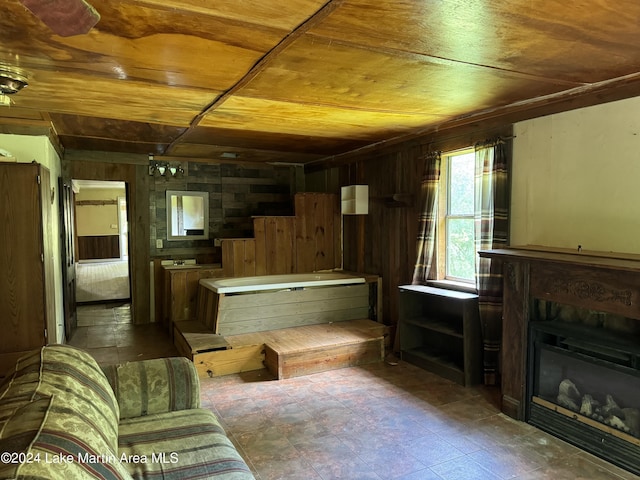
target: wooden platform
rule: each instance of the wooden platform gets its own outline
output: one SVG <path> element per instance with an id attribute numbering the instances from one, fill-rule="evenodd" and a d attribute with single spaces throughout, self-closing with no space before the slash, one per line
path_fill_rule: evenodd
<path id="1" fill-rule="evenodd" d="M 289 378 L 339 368 L 382 361 L 384 357 L 384 339 L 386 328 L 383 324 L 367 319 L 361 319 L 257 332 L 223 337 L 209 332 L 198 330 L 198 322 L 176 322 L 174 338 L 176 346 L 181 354 L 192 359 L 201 377 L 216 376 L 266 368 L 279 379 Z"/>

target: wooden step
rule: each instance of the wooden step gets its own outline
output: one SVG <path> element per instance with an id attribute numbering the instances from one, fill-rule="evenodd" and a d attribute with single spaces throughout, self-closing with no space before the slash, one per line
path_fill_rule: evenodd
<path id="1" fill-rule="evenodd" d="M 204 352 L 229 349 L 231 347 L 223 336 L 215 334 L 199 321 L 181 321 L 173 323 L 174 329 L 173 333 L 174 337 L 174 343 L 176 347 L 183 356 L 187 356 Z"/>
<path id="2" fill-rule="evenodd" d="M 335 369 L 382 361 L 384 357 L 384 326 L 370 320 L 356 320 L 320 325 L 313 325 L 286 329 L 275 334 L 265 344 L 265 364 L 268 370 L 279 379 L 291 378 Z"/>
<path id="3" fill-rule="evenodd" d="M 204 378 L 266 368 L 279 379 L 288 378 L 334 369 L 382 361 L 384 357 L 384 338 L 387 327 L 380 323 L 367 319 L 360 319 L 315 325 L 297 327 L 243 334 L 223 337 L 230 349 L 203 351 L 198 351 L 192 347 L 183 346 L 179 349 L 180 353 L 192 359 L 200 376 Z M 209 336 L 221 337 L 210 332 Z"/>

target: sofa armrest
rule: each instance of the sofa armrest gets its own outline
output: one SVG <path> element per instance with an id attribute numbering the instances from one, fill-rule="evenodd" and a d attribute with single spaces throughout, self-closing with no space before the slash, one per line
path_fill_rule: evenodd
<path id="1" fill-rule="evenodd" d="M 199 379 L 195 367 L 191 361 L 183 357 L 174 357 L 139 361 L 118 365 L 113 365 L 102 367 L 112 387 L 120 408 L 120 419 L 130 418 L 166 412 L 191 409 L 200 407 L 200 388 Z"/>

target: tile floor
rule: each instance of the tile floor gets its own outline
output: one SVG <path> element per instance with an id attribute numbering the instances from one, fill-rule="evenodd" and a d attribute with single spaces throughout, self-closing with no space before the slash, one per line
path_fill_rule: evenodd
<path id="1" fill-rule="evenodd" d="M 130 304 L 107 303 L 77 306 L 78 327 L 68 343 L 74 346 L 85 349 L 90 352 L 100 364 L 114 364 L 137 360 L 170 356 L 178 354 L 167 333 L 156 324 L 142 325 L 132 325 L 131 320 Z"/>
<path id="2" fill-rule="evenodd" d="M 565 443 L 527 424 L 510 419 L 499 412 L 498 389 L 485 387 L 465 388 L 401 361 L 397 366 L 380 364 L 342 369 L 286 380 L 276 381 L 264 370 L 202 380 L 202 404 L 218 415 L 230 436 L 258 479 L 325 480 L 331 479 L 470 480 L 566 480 L 628 480 L 640 478 Z M 86 348 L 103 364 L 175 354 L 167 336 L 153 326 L 136 327 L 126 321 L 128 309 L 126 305 L 113 308 L 81 307 L 78 331 L 70 343 Z"/>

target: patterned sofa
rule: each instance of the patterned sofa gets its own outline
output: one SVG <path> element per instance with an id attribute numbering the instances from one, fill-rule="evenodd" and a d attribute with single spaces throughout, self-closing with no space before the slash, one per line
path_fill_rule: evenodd
<path id="1" fill-rule="evenodd" d="M 194 365 L 184 357 L 142 361 L 101 368 L 88 353 L 70 346 L 54 345 L 42 348 L 20 359 L 15 368 L 0 385 L 0 478 L 121 479 L 139 478 L 244 480 L 254 478 L 211 410 L 200 409 L 199 382 Z"/>

